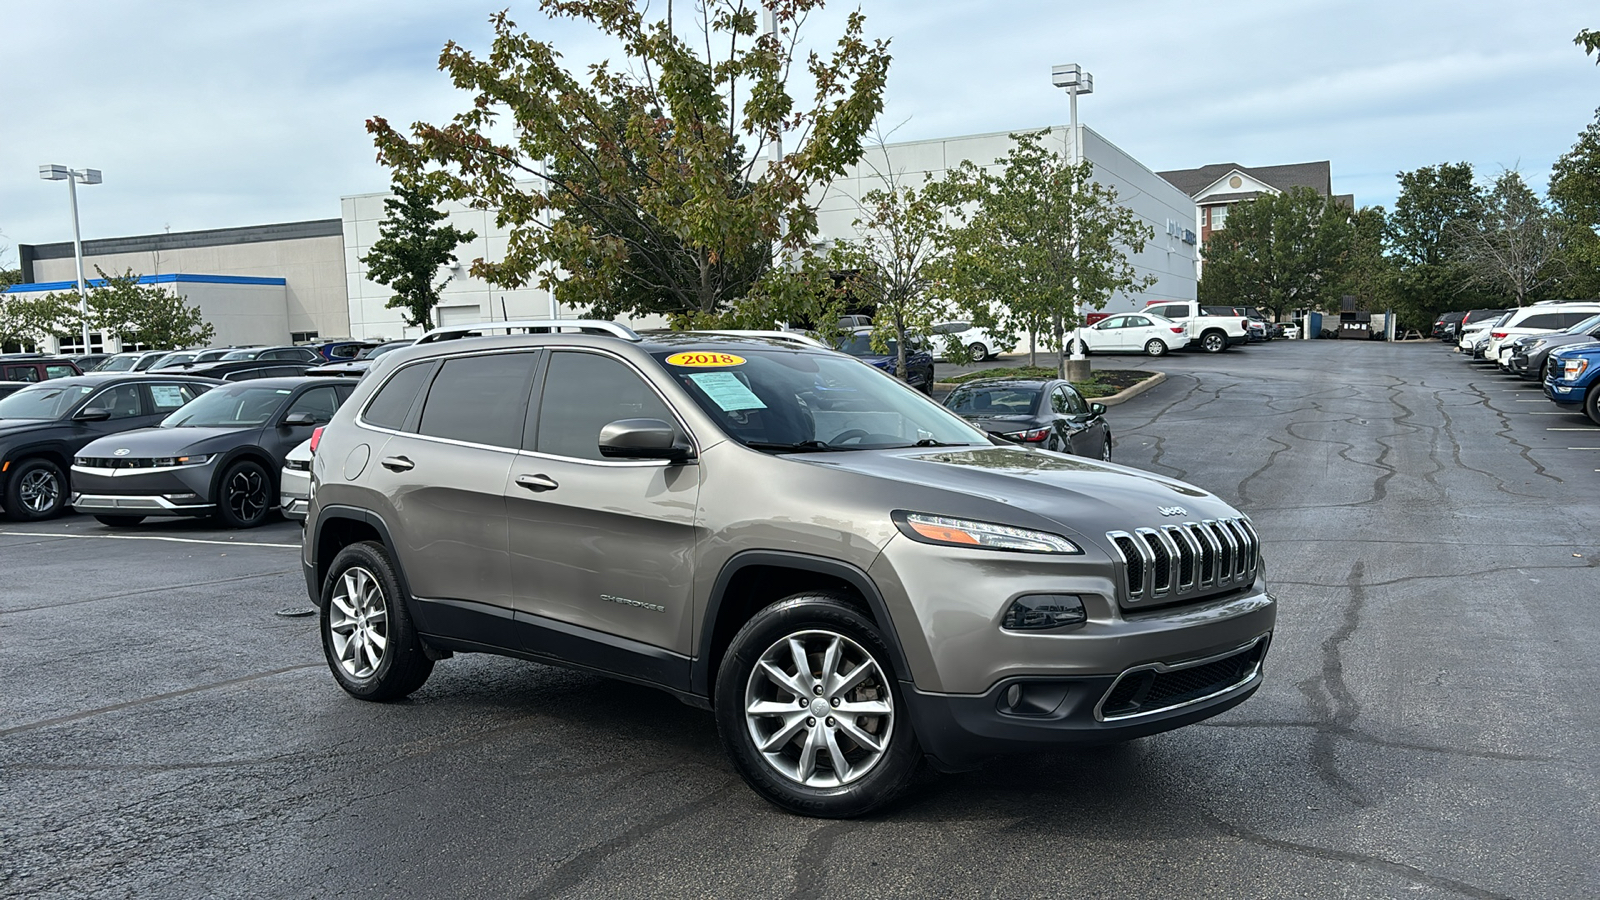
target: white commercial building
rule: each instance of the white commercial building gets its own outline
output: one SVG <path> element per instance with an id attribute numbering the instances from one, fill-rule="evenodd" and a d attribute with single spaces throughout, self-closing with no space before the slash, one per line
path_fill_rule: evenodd
<path id="1" fill-rule="evenodd" d="M 1141 253 L 1130 254 L 1130 260 L 1140 277 L 1153 277 L 1152 286 L 1140 294 L 1121 293 L 1109 299 L 1104 308 L 1107 313 L 1140 309 L 1149 300 L 1196 300 L 1197 237 L 1194 201 L 1183 192 L 1091 129 L 1080 125 L 1082 157 L 1092 163 L 1094 181 L 1114 190 L 1119 201 L 1155 232 Z M 997 172 L 997 165 L 1015 144 L 1007 132 L 891 144 L 869 148 L 864 159 L 812 200 L 818 203 L 819 238 L 849 240 L 857 235 L 853 222 L 861 216 L 860 201 L 870 190 L 886 188 L 889 174 L 902 184 L 918 188 L 926 181 L 938 181 L 964 160 Z M 1073 159 L 1071 128 L 1059 125 L 1048 129 L 1042 143 L 1068 159 Z"/>

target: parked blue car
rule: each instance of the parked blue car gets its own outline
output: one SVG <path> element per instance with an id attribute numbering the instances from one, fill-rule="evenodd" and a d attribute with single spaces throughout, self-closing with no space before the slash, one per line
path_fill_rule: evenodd
<path id="1" fill-rule="evenodd" d="M 1545 395 L 1558 405 L 1568 408 L 1580 408 L 1595 424 L 1600 424 L 1600 342 L 1563 347 L 1551 352 L 1547 366 L 1547 375 L 1543 385 Z"/>
<path id="2" fill-rule="evenodd" d="M 839 350 L 893 375 L 898 359 L 898 350 L 895 342 L 892 338 L 887 341 L 886 352 L 879 352 L 871 347 L 871 328 L 857 328 L 841 339 L 838 345 Z M 906 359 L 907 375 L 906 379 L 910 386 L 931 395 L 934 381 L 934 358 L 926 349 L 913 343 L 908 345 Z"/>

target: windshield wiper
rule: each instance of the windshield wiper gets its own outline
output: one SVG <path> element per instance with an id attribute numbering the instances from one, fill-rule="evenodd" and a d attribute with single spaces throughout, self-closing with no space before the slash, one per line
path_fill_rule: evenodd
<path id="1" fill-rule="evenodd" d="M 791 443 L 754 441 L 745 442 L 745 445 L 753 449 L 788 452 L 811 452 L 846 451 L 862 448 L 845 446 L 835 446 L 822 441 L 813 440 Z"/>
<path id="2" fill-rule="evenodd" d="M 965 443 L 956 443 L 942 442 L 929 438 L 919 439 L 913 446 L 918 447 L 942 447 L 971 446 L 971 444 Z"/>

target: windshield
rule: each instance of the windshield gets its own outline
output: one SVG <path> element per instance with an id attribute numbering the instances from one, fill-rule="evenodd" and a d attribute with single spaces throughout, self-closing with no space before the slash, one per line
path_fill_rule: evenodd
<path id="1" fill-rule="evenodd" d="M 20 390 L 0 400 L 0 419 L 56 419 L 63 415 L 95 388 L 91 385 L 54 386 L 47 384 Z"/>
<path id="2" fill-rule="evenodd" d="M 292 393 L 291 389 L 247 386 L 214 388 L 168 416 L 160 427 L 239 427 L 264 425 Z"/>
<path id="3" fill-rule="evenodd" d="M 134 356 L 119 356 L 112 356 L 96 367 L 96 371 L 105 372 L 131 371 L 138 358 Z"/>
<path id="4" fill-rule="evenodd" d="M 403 341 L 401 342 L 393 342 L 365 349 L 355 358 L 359 360 L 375 358 L 395 350 L 411 345 L 411 341 Z"/>
<path id="5" fill-rule="evenodd" d="M 196 355 L 195 353 L 182 352 L 184 353 L 172 353 L 159 358 L 151 367 L 153 369 L 158 369 L 170 366 L 179 365 L 193 361 Z"/>
<path id="6" fill-rule="evenodd" d="M 219 361 L 254 360 L 260 351 L 251 349 L 242 349 L 229 352 L 223 355 Z"/>
<path id="7" fill-rule="evenodd" d="M 1041 391 L 1036 387 L 996 386 L 958 387 L 945 402 L 946 407 L 962 415 L 984 416 L 1031 415 L 1036 411 Z"/>
<path id="8" fill-rule="evenodd" d="M 886 338 L 884 342 L 884 350 L 880 352 L 872 348 L 871 333 L 860 333 L 841 337 L 838 342 L 838 349 L 842 352 L 852 356 L 860 357 L 869 356 L 898 356 L 898 342 L 893 338 Z"/>
<path id="9" fill-rule="evenodd" d="M 826 354 L 795 351 L 740 351 L 746 355 L 660 352 L 654 355 L 662 365 L 731 438 L 756 449 L 779 451 L 850 450 L 872 448 L 990 444 L 985 436 L 955 415 L 875 369 L 854 360 Z M 704 356 L 730 362 L 706 366 Z"/>

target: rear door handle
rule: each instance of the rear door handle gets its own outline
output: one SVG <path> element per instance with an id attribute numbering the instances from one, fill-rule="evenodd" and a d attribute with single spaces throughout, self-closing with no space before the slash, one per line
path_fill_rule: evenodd
<path id="1" fill-rule="evenodd" d="M 516 477 L 516 483 L 521 487 L 534 492 L 541 492 L 555 489 L 559 486 L 555 480 L 546 475 L 538 474 L 536 475 L 524 475 Z"/>
<path id="2" fill-rule="evenodd" d="M 414 463 L 404 456 L 389 457 L 381 461 L 382 466 L 395 472 L 403 472 L 408 471 L 414 468 Z"/>

